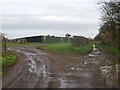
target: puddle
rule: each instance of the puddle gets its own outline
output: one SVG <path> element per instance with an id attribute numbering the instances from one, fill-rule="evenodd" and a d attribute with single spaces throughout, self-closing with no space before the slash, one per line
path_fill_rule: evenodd
<path id="1" fill-rule="evenodd" d="M 82 68 L 76 68 L 76 70 L 81 71 L 85 70 Z"/>
<path id="2" fill-rule="evenodd" d="M 97 55 L 92 54 L 88 54 L 89 57 L 96 57 Z"/>
<path id="3" fill-rule="evenodd" d="M 46 66 L 44 64 L 42 69 L 43 73 L 43 77 L 46 77 L 47 75 L 45 68 L 46 70 Z"/>
<path id="4" fill-rule="evenodd" d="M 101 63 L 97 61 L 93 61 L 90 63 L 95 63 L 96 64 Z"/>
<path id="5" fill-rule="evenodd" d="M 93 52 L 97 55 L 98 55 L 102 52 L 98 51 Z"/>
<path id="6" fill-rule="evenodd" d="M 101 68 L 100 66 L 100 71 L 101 69 L 102 73 L 105 77 L 109 77 L 112 73 L 112 66 L 102 66 Z M 116 72 L 119 72 L 119 68 L 117 67 L 120 65 L 116 65 Z M 117 77 L 117 74 L 116 75 Z"/>
<path id="7" fill-rule="evenodd" d="M 102 70 L 103 75 L 106 75 L 108 72 L 109 74 L 112 68 L 112 66 L 103 66 L 101 67 L 100 68 L 101 72 Z M 116 71 L 119 72 L 120 70 L 120 65 L 116 64 Z"/>
<path id="8" fill-rule="evenodd" d="M 61 78 L 59 79 L 61 84 L 59 88 L 91 88 L 91 85 L 87 83 L 78 83 L 77 81 L 71 80 L 65 80 Z"/>
<path id="9" fill-rule="evenodd" d="M 7 50 L 13 50 L 15 49 L 7 48 Z"/>
<path id="10" fill-rule="evenodd" d="M 92 77 L 92 72 L 88 72 L 86 69 L 84 72 L 84 70 L 80 72 L 75 72 L 70 75 L 70 77 L 77 76 L 78 77 L 82 77 L 87 78 Z"/>
<path id="11" fill-rule="evenodd" d="M 60 78 L 59 81 L 60 79 L 60 84 L 61 84 L 59 88 L 65 88 L 69 85 L 66 84 L 67 80 L 64 80 Z"/>
<path id="12" fill-rule="evenodd" d="M 83 72 L 81 73 L 79 73 L 78 76 L 83 77 L 87 77 L 85 78 L 89 77 L 92 77 L 92 74 L 91 73 Z M 77 75 L 76 74 L 76 76 L 77 76 Z"/>
<path id="13" fill-rule="evenodd" d="M 46 67 L 42 59 L 41 60 L 39 56 L 36 56 L 38 55 L 32 52 L 26 52 L 31 50 L 29 49 L 28 48 L 25 52 L 25 48 L 19 48 L 21 49 L 17 49 L 16 51 L 25 55 L 26 56 L 26 60 L 27 60 L 31 61 L 28 63 L 29 69 L 27 70 L 31 73 L 35 73 L 39 76 L 40 76 L 46 77 L 47 73 L 46 75 Z M 36 60 L 40 61 L 38 62 L 34 61 Z M 45 54 L 44 52 L 43 54 Z M 23 51 L 23 49 L 24 49 L 24 50 Z"/>
<path id="14" fill-rule="evenodd" d="M 83 64 L 88 64 L 90 63 L 86 61 L 85 60 Z"/>
<path id="15" fill-rule="evenodd" d="M 20 50 L 17 50 L 17 52 L 20 52 Z"/>
<path id="16" fill-rule="evenodd" d="M 83 65 L 84 64 L 97 64 L 101 62 L 96 61 L 84 61 Z"/>
<path id="17" fill-rule="evenodd" d="M 37 66 L 36 62 L 33 60 L 31 60 L 31 63 L 27 64 L 30 66 L 29 71 L 31 73 L 35 73 L 39 76 L 43 75 L 41 76 L 46 77 L 46 75 L 47 75 L 45 70 L 46 66 L 43 64 L 39 66 Z"/>
<path id="18" fill-rule="evenodd" d="M 76 84 L 74 80 L 65 80 L 61 78 L 59 78 L 61 84 L 59 88 L 76 88 Z"/>
<path id="19" fill-rule="evenodd" d="M 120 72 L 120 63 L 119 65 L 117 64 L 116 66 L 117 72 Z"/>
<path id="20" fill-rule="evenodd" d="M 46 55 L 48 53 L 41 53 L 42 55 Z"/>
<path id="21" fill-rule="evenodd" d="M 112 68 L 112 66 L 102 66 L 104 67 L 100 67 L 100 71 L 101 70 L 103 75 L 106 76 L 108 75 L 108 72 L 109 74 Z"/>
<path id="22" fill-rule="evenodd" d="M 72 75 L 70 74 L 72 73 L 68 73 L 64 75 L 69 76 Z"/>
<path id="23" fill-rule="evenodd" d="M 95 45 L 93 45 L 93 49 L 91 53 L 87 55 L 90 57 L 94 57 L 98 56 L 101 52 L 97 49 Z"/>
<path id="24" fill-rule="evenodd" d="M 117 66 L 113 68 L 112 66 L 104 66 L 100 67 L 100 71 L 101 70 L 103 75 L 105 79 L 107 84 L 111 86 L 113 86 L 113 84 L 117 85 L 118 83 L 119 75 L 118 74 L 120 65 L 114 65 Z M 115 87 L 117 87 L 116 85 Z M 113 83 L 113 81 L 114 81 L 114 82 Z"/>
<path id="25" fill-rule="evenodd" d="M 34 72 L 30 69 L 27 70 L 31 73 Z"/>
<path id="26" fill-rule="evenodd" d="M 81 84 L 81 87 L 84 88 L 94 88 L 92 87 L 88 84 L 87 83 L 85 84 Z"/>
<path id="27" fill-rule="evenodd" d="M 95 71 L 95 67 L 94 69 L 89 68 L 91 69 L 86 69 L 86 71 Z"/>
<path id="28" fill-rule="evenodd" d="M 96 60 L 94 59 L 96 58 L 90 58 L 87 60 L 92 61 Z"/>
<path id="29" fill-rule="evenodd" d="M 50 73 L 46 72 L 47 75 L 49 76 L 53 75 L 57 75 L 59 77 L 66 76 L 70 76 L 72 74 L 70 73 Z"/>
<path id="30" fill-rule="evenodd" d="M 73 68 L 72 66 L 71 70 L 75 70 L 74 66 Z"/>
<path id="31" fill-rule="evenodd" d="M 35 56 L 38 54 L 30 53 L 23 53 L 27 56 L 32 56 L 30 55 Z"/>
<path id="32" fill-rule="evenodd" d="M 35 54 L 28 53 L 26 54 L 27 56 L 27 60 L 30 60 L 32 62 L 28 64 L 30 67 L 29 71 L 31 72 L 29 73 L 35 73 L 39 76 L 43 75 L 43 77 L 46 77 L 46 69 L 45 71 L 46 67 L 43 62 L 39 62 L 42 64 L 40 65 L 36 65 L 38 64 L 34 61 L 34 57 L 33 56 L 37 55 Z M 42 61 L 41 58 L 40 61 Z"/>

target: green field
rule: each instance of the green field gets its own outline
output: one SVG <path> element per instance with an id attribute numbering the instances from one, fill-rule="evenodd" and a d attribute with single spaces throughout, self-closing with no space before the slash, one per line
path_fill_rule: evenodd
<path id="1" fill-rule="evenodd" d="M 86 54 L 90 52 L 92 48 L 92 43 L 90 43 L 80 47 L 75 47 L 73 46 L 69 43 L 52 43 L 54 44 L 49 44 L 38 46 L 37 49 L 40 49 L 48 51 L 53 53 L 57 53 L 70 54 Z"/>

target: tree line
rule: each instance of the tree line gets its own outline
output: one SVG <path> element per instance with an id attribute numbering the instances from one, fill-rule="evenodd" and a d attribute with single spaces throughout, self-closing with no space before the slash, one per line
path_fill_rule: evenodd
<path id="1" fill-rule="evenodd" d="M 101 10 L 102 16 L 101 18 L 102 24 L 99 30 L 99 34 L 95 37 L 95 40 L 97 40 L 101 41 L 101 43 L 107 46 L 114 47 L 118 49 L 119 51 L 120 49 L 120 43 L 119 45 L 120 39 L 120 1 L 110 0 L 107 2 L 101 1 Z"/>

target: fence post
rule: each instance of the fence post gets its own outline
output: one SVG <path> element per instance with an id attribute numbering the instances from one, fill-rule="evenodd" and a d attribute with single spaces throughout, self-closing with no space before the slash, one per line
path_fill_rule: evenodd
<path id="1" fill-rule="evenodd" d="M 5 38 L 5 34 L 0 35 L 2 36 L 2 55 L 6 55 L 7 51 L 7 39 Z"/>

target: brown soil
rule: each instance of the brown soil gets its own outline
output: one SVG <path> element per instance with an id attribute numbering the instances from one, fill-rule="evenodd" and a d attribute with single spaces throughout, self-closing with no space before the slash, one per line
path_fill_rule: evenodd
<path id="1" fill-rule="evenodd" d="M 9 70 L 3 78 L 3 88 L 101 88 L 108 87 L 101 72 L 100 67 L 107 64 L 107 58 L 109 61 L 109 54 L 108 54 L 104 51 L 105 50 L 101 51 L 101 54 L 93 58 L 94 57 L 90 57 L 87 55 L 68 55 L 52 54 L 48 53 L 38 50 L 33 47 L 13 47 L 9 50 L 16 52 L 16 54 L 18 58 L 17 63 L 11 68 Z"/>

